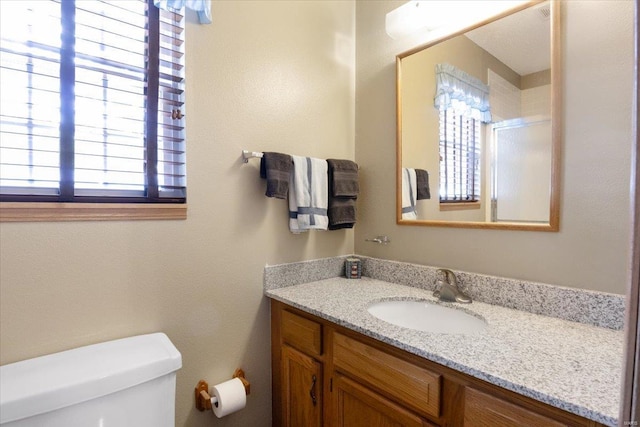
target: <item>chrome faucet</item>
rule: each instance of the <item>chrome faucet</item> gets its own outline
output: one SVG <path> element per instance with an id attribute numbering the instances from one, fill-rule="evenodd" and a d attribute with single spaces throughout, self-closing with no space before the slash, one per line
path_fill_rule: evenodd
<path id="1" fill-rule="evenodd" d="M 455 275 L 451 270 L 445 269 L 437 269 L 438 278 L 436 284 L 436 288 L 433 293 L 434 297 L 435 297 L 442 301 L 464 303 L 471 303 L 472 301 L 470 297 L 462 292 L 458 287 L 457 283 L 457 279 Z M 442 280 L 442 276 L 444 276 L 444 280 Z"/>

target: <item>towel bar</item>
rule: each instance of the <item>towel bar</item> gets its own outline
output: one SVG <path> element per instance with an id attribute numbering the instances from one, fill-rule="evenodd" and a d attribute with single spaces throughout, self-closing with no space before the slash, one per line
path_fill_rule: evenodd
<path id="1" fill-rule="evenodd" d="M 248 163 L 249 158 L 262 158 L 264 153 L 260 152 L 252 152 L 247 150 L 243 150 L 242 153 L 242 158 L 244 163 Z"/>
<path id="2" fill-rule="evenodd" d="M 249 159 L 254 158 L 262 158 L 263 156 L 263 152 L 257 152 L 245 150 L 242 150 L 242 157 L 243 163 L 248 163 Z M 360 169 L 359 165 L 357 169 Z"/>

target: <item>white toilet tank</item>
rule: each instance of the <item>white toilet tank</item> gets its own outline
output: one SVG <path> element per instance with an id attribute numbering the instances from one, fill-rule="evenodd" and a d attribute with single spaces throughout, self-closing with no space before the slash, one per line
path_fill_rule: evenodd
<path id="1" fill-rule="evenodd" d="M 181 355 L 164 333 L 155 333 L 116 340 L 74 349 L 6 365 L 0 367 L 0 427 L 173 427 L 175 423 L 175 387 L 176 371 L 182 367 Z"/>

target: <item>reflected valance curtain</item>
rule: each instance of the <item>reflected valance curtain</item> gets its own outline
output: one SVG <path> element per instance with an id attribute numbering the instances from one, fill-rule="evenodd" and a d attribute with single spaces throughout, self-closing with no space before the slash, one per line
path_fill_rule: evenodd
<path id="1" fill-rule="evenodd" d="M 166 10 L 172 12 L 180 12 L 182 8 L 186 7 L 187 8 L 196 11 L 198 14 L 200 24 L 212 24 L 211 11 L 211 0 L 154 0 L 155 6 L 163 10 Z"/>
<path id="2" fill-rule="evenodd" d="M 434 99 L 434 106 L 440 110 L 454 109 L 456 115 L 460 115 L 487 123 L 491 122 L 491 118 L 489 98 L 489 86 L 485 84 L 477 78 L 449 64 L 436 64 L 436 93 Z"/>

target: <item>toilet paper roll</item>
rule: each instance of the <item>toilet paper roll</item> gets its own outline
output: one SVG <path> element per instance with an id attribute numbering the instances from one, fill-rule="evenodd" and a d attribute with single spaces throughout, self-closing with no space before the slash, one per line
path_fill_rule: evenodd
<path id="1" fill-rule="evenodd" d="M 235 378 L 213 386 L 212 389 L 212 409 L 215 415 L 219 418 L 243 409 L 246 405 L 246 393 L 242 380 Z"/>

